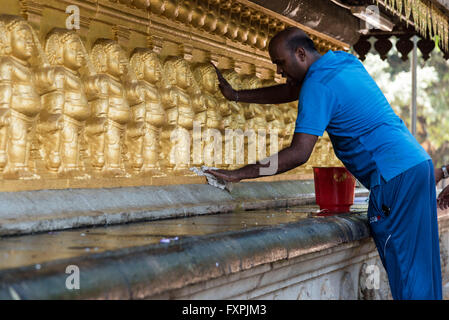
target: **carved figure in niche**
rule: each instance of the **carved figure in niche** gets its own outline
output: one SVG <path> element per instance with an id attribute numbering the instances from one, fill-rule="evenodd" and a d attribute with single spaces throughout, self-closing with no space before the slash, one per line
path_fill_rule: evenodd
<path id="1" fill-rule="evenodd" d="M 295 126 L 297 114 L 297 102 L 289 102 L 291 103 L 281 104 L 284 116 L 285 128 L 284 144 L 284 148 L 290 146 L 293 137 Z"/>
<path id="2" fill-rule="evenodd" d="M 35 85 L 36 81 L 32 69 L 31 61 L 33 57 L 38 56 L 42 57 L 40 45 L 30 25 L 20 17 L 8 15 L 0 15 L 0 168 L 3 172 L 3 179 L 37 179 L 41 177 L 34 173 L 34 165 L 30 159 L 31 144 L 34 139 L 36 126 L 39 114 L 42 109 L 40 98 Z"/>
<path id="3" fill-rule="evenodd" d="M 52 172 L 59 172 L 61 176 L 71 177 L 79 179 L 85 179 L 90 177 L 85 171 L 85 166 L 81 154 L 81 146 L 84 136 L 85 122 L 91 113 L 80 71 L 88 62 L 87 53 L 78 35 L 70 30 L 54 28 L 47 36 L 45 46 L 45 52 L 52 67 L 38 75 L 42 78 L 43 89 L 42 102 L 44 109 L 41 113 L 38 129 L 41 152 L 48 169 Z"/>
<path id="4" fill-rule="evenodd" d="M 222 136 L 224 132 L 224 127 L 222 121 L 222 117 L 219 108 L 219 102 L 216 96 L 218 91 L 218 82 L 215 70 L 211 64 L 208 63 L 200 65 L 195 68 L 194 75 L 197 82 L 200 86 L 206 118 L 206 129 L 204 133 L 204 144 L 201 155 L 202 153 L 204 156 L 204 163 L 208 166 L 217 166 L 223 164 L 222 155 Z"/>
<path id="5" fill-rule="evenodd" d="M 247 123 L 247 128 L 252 134 L 248 136 L 248 163 L 254 163 L 266 157 L 266 133 L 267 123 L 265 105 L 245 103 L 245 116 Z M 246 76 L 243 81 L 244 89 L 254 89 L 262 87 L 261 80 L 255 76 Z M 257 149 L 257 153 L 253 151 Z"/>
<path id="6" fill-rule="evenodd" d="M 146 113 L 144 99 L 144 94 L 145 94 L 142 83 L 132 83 L 126 90 L 128 102 L 134 101 L 130 106 L 131 116 L 126 128 L 126 143 L 123 151 L 126 155 L 125 159 L 127 160 L 129 168 L 134 175 L 141 175 L 144 162 L 143 151 L 143 145 L 145 133 L 145 117 Z"/>
<path id="7" fill-rule="evenodd" d="M 91 56 L 97 75 L 88 81 L 87 90 L 92 109 L 92 114 L 87 123 L 86 131 L 89 141 L 89 146 L 94 173 L 99 173 L 103 176 L 112 177 L 130 177 L 125 168 L 125 132 L 127 124 L 131 119 L 131 113 L 130 104 L 135 105 L 141 102 L 139 94 L 138 85 L 127 81 L 124 76 L 127 72 L 127 61 L 124 50 L 114 41 L 109 39 L 100 39 L 95 42 L 91 52 Z"/>
<path id="8" fill-rule="evenodd" d="M 197 72 L 193 72 L 192 75 L 193 76 L 192 85 L 188 90 L 192 103 L 192 107 L 195 114 L 194 117 L 194 130 L 192 133 L 193 144 L 191 150 L 191 158 L 192 162 L 196 165 L 203 165 L 205 160 L 204 157 L 204 151 L 206 144 L 206 139 L 203 139 L 203 135 L 207 134 L 208 130 L 207 125 L 208 120 L 207 119 L 208 115 L 207 106 L 207 93 L 203 92 L 200 84 L 203 80 L 201 75 Z"/>
<path id="9" fill-rule="evenodd" d="M 134 153 L 136 161 L 138 154 L 142 155 L 143 166 L 142 169 L 144 173 L 154 175 L 163 175 L 160 164 L 161 142 L 161 136 L 162 128 L 167 122 L 167 118 L 162 101 L 158 86 L 161 80 L 162 64 L 157 54 L 148 49 L 142 48 L 136 48 L 131 56 L 131 65 L 138 79 L 142 91 L 144 110 L 144 125 L 142 134 L 139 134 L 137 129 L 135 135 L 128 128 L 129 146 L 130 150 Z"/>
<path id="10" fill-rule="evenodd" d="M 267 135 L 266 139 L 267 143 L 267 155 L 271 155 L 277 153 L 283 149 L 284 141 L 285 129 L 284 116 L 280 108 L 276 105 L 270 105 L 267 110 Z"/>
<path id="11" fill-rule="evenodd" d="M 289 147 L 291 143 L 293 136 L 295 127 L 297 112 L 297 102 L 292 102 L 288 103 L 280 104 L 279 107 L 282 113 L 283 120 L 284 124 L 284 129 L 281 134 L 282 134 L 282 139 L 280 139 L 280 145 L 282 142 L 282 149 Z M 310 169 L 305 169 L 305 165 L 293 169 L 289 172 L 296 173 L 310 173 Z M 311 164 L 313 159 L 309 159 L 307 163 Z"/>
<path id="12" fill-rule="evenodd" d="M 188 169 L 190 161 L 191 140 L 191 136 L 195 114 L 193 102 L 188 90 L 193 84 L 193 75 L 190 66 L 187 61 L 182 58 L 176 57 L 170 57 L 164 64 L 164 74 L 166 83 L 162 92 L 162 100 L 166 107 L 168 121 L 165 134 L 163 140 L 163 153 L 167 160 L 166 165 L 168 170 L 177 175 L 193 175 Z"/>
<path id="13" fill-rule="evenodd" d="M 218 105 L 218 112 L 221 119 L 221 137 L 222 141 L 221 152 L 221 160 L 222 158 L 221 164 L 215 166 L 224 169 L 229 169 L 229 166 L 234 162 L 233 159 L 232 151 L 228 152 L 226 150 L 226 131 L 230 132 L 231 128 L 233 125 L 233 110 L 230 103 L 236 103 L 230 101 L 223 97 L 223 96 L 219 90 L 216 90 L 215 95 Z"/>
<path id="14" fill-rule="evenodd" d="M 283 143 L 285 132 L 285 128 L 284 115 L 280 106 L 272 104 L 270 105 L 265 105 L 266 118 L 267 124 L 266 145 L 266 149 L 267 155 L 271 155 L 276 153 L 282 150 L 284 143 Z M 263 86 L 272 86 L 277 84 L 272 79 L 268 79 L 261 82 Z"/>
<path id="15" fill-rule="evenodd" d="M 224 123 L 225 129 L 230 129 L 233 135 L 226 135 L 224 140 L 225 146 L 223 149 L 225 153 L 225 162 L 229 164 L 228 169 L 233 170 L 243 166 L 245 162 L 245 152 L 244 137 L 243 135 L 247 128 L 247 125 L 245 115 L 245 110 L 243 105 L 234 101 L 225 100 L 225 104 L 220 104 L 220 110 L 231 110 L 231 116 L 225 116 Z M 223 75 L 230 84 L 237 90 L 243 89 L 239 74 L 233 70 L 228 70 L 223 72 Z M 226 150 L 226 146 L 233 149 L 231 150 Z M 235 140 L 232 143 L 231 139 Z"/>
<path id="16" fill-rule="evenodd" d="M 250 120 L 248 124 L 249 127 L 255 130 L 265 130 L 267 125 L 266 114 L 266 108 L 264 105 L 256 104 L 249 104 L 247 112 L 254 116 L 247 118 Z M 262 87 L 262 83 L 260 79 L 255 76 L 247 78 L 247 89 L 254 89 Z"/>

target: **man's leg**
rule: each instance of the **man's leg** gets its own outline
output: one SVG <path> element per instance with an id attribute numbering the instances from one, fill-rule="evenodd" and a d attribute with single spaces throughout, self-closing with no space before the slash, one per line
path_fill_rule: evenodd
<path id="1" fill-rule="evenodd" d="M 433 168 L 431 161 L 426 161 L 406 171 L 383 185 L 372 188 L 368 213 L 371 231 L 381 259 L 387 272 L 393 299 L 442 299 L 442 285 L 436 203 L 436 198 Z"/>

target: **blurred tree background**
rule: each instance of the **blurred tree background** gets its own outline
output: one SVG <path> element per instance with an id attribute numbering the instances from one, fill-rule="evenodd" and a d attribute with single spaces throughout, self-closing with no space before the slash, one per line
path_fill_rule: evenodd
<path id="1" fill-rule="evenodd" d="M 432 53 L 430 58 L 425 62 L 422 58 L 418 49 L 418 68 L 417 72 L 418 82 L 417 107 L 417 139 L 430 155 L 437 167 L 449 162 L 449 62 L 444 59 L 441 51 L 436 48 Z M 393 42 L 393 47 L 390 51 L 387 59 L 383 62 L 378 54 L 369 53 L 363 64 L 382 90 L 395 111 L 403 120 L 411 130 L 411 71 L 410 64 L 411 52 L 407 61 L 402 61 Z"/>

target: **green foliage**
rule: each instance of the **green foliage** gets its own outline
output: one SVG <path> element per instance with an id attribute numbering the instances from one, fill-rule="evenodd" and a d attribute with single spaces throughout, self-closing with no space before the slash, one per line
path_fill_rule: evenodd
<path id="1" fill-rule="evenodd" d="M 437 166 L 449 160 L 449 63 L 444 59 L 441 51 L 437 49 L 432 52 L 430 59 L 426 61 L 422 59 L 418 50 L 419 63 L 417 72 L 418 80 L 417 113 L 418 111 L 417 139 L 432 157 Z M 411 81 L 410 60 L 403 62 L 394 46 L 389 55 L 387 61 L 382 61 L 378 55 L 369 53 L 364 63 L 365 67 L 384 93 L 394 110 L 404 121 L 410 127 Z"/>

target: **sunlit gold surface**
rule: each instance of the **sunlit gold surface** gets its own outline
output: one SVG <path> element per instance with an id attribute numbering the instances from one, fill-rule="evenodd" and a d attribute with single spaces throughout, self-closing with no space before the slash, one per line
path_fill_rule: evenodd
<path id="1" fill-rule="evenodd" d="M 167 117 L 158 88 L 158 83 L 161 79 L 162 66 L 159 56 L 147 48 L 136 48 L 133 53 L 131 59 L 131 65 L 139 80 L 140 88 L 142 92 L 143 101 L 142 120 L 140 121 L 135 120 L 133 125 L 128 128 L 128 143 L 131 163 L 135 172 L 142 170 L 143 174 L 161 175 L 160 157 L 161 145 L 160 143 L 162 127 L 167 123 Z"/>
<path id="2" fill-rule="evenodd" d="M 41 79 L 40 83 L 45 93 L 41 97 L 44 109 L 41 113 L 38 126 L 38 134 L 41 150 L 41 154 L 45 161 L 47 170 L 60 176 L 66 176 L 77 179 L 90 178 L 86 172 L 81 150 L 85 145 L 84 137 L 85 123 L 91 113 L 80 72 L 81 68 L 86 64 L 87 54 L 80 38 L 77 34 L 68 30 L 55 28 L 47 36 L 45 44 L 45 51 L 52 67 L 46 73 L 47 79 Z"/>
<path id="3" fill-rule="evenodd" d="M 0 33 L 2 37 L 2 55 L 0 65 L 0 95 L 2 108 L 6 110 L 4 116 L 7 128 L 4 133 L 6 137 L 6 150 L 1 150 L 4 155 L 3 164 L 3 177 L 9 179 L 40 179 L 38 175 L 33 173 L 33 164 L 30 159 L 31 145 L 35 137 L 35 129 L 42 106 L 35 82 L 32 66 L 30 61 L 33 55 L 37 53 L 37 48 L 40 44 L 34 36 L 31 26 L 18 16 L 2 15 L 0 19 Z"/>
<path id="4" fill-rule="evenodd" d="M 52 0 L 3 0 L 0 14 L 0 64 L 0 190 L 9 191 L 53 188 L 110 187 L 183 183 L 204 183 L 204 179 L 193 176 L 188 167 L 205 164 L 233 170 L 290 145 L 297 111 L 296 103 L 274 106 L 237 103 L 226 101 L 218 90 L 216 77 L 210 61 L 215 62 L 235 88 L 254 88 L 279 82 L 273 78 L 274 69 L 267 52 L 268 38 L 289 25 L 299 26 L 309 33 L 320 51 L 347 49 L 346 45 L 245 0 L 224 1 L 144 0 L 117 1 L 107 0 L 60 1 Z M 327 136 L 321 139 L 307 167 L 293 170 L 284 176 L 310 177 L 312 166 L 337 165 Z M 226 151 L 226 130 L 263 131 L 264 142 L 247 136 L 243 145 L 237 142 Z M 67 5 L 76 4 L 80 10 L 80 29 L 66 30 Z M 257 155 L 247 151 L 256 149 Z M 269 140 L 276 135 L 279 140 Z"/>

